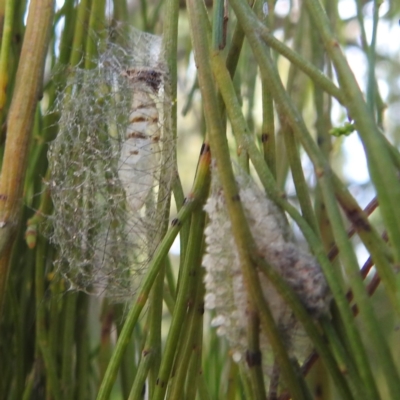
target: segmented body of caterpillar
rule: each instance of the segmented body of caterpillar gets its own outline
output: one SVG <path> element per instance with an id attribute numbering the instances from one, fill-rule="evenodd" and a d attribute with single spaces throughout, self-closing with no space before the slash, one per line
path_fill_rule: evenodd
<path id="1" fill-rule="evenodd" d="M 150 191 L 152 190 L 155 177 L 159 170 L 160 164 L 160 129 L 159 112 L 156 102 L 163 83 L 163 72 L 149 67 L 139 67 L 141 68 L 130 69 L 124 72 L 134 92 L 132 103 L 132 109 L 129 116 L 129 124 L 127 128 L 125 140 L 122 144 L 119 161 L 118 174 L 120 180 L 125 190 L 127 201 L 132 211 L 137 211 L 142 207 Z"/>
<path id="2" fill-rule="evenodd" d="M 215 168 L 213 168 L 211 190 L 210 195 L 204 208 L 210 219 L 205 231 L 206 252 L 202 264 L 206 270 L 205 281 L 206 290 L 205 309 L 215 310 L 215 316 L 210 324 L 216 327 L 218 335 L 227 337 L 234 361 L 243 361 L 247 350 L 248 304 L 249 297 L 244 283 L 238 251 L 235 242 L 222 188 Z M 298 247 L 290 238 L 287 223 L 283 215 L 277 207 L 244 171 L 238 169 L 236 176 L 240 199 L 260 256 L 264 257 L 269 264 L 279 273 L 296 294 L 313 318 L 329 313 L 330 291 L 317 260 L 310 254 Z M 301 328 L 292 311 L 265 275 L 259 272 L 259 279 L 265 298 L 269 305 L 275 321 L 289 352 L 294 356 L 302 358 L 306 356 L 307 344 L 306 338 L 300 334 Z M 271 376 L 274 362 L 265 331 L 260 330 L 260 346 L 263 353 L 263 366 L 266 373 Z"/>

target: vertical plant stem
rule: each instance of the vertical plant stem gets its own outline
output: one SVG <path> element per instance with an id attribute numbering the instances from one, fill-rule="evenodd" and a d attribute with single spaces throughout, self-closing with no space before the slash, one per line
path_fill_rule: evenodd
<path id="1" fill-rule="evenodd" d="M 1 317 L 8 273 L 8 267 L 10 250 L 3 251 L 12 245 L 12 241 L 19 221 L 22 202 L 22 191 L 25 177 L 31 130 L 33 125 L 35 111 L 41 89 L 44 65 L 51 25 L 51 20 L 53 13 L 53 0 L 31 0 L 25 35 L 17 72 L 16 82 L 8 116 L 7 135 L 0 181 L 0 315 Z"/>
<path id="2" fill-rule="evenodd" d="M 121 386 L 123 397 L 127 399 L 130 393 L 134 378 L 137 374 L 137 367 L 135 358 L 135 348 L 136 350 L 135 342 L 133 337 L 131 337 L 128 344 L 125 352 L 122 359 L 120 372 L 121 376 Z M 124 324 L 125 317 L 124 304 L 115 304 L 116 318 L 117 332 L 119 337 Z"/>
<path id="3" fill-rule="evenodd" d="M 158 376 L 161 359 L 161 327 L 162 319 L 163 297 L 163 292 L 165 272 L 165 261 L 153 286 L 150 302 L 150 332 L 147 339 L 148 339 L 144 351 L 151 352 L 153 353 L 152 362 L 150 363 L 149 384 L 149 395 L 152 399 Z"/>
<path id="4" fill-rule="evenodd" d="M 229 360 L 229 369 L 227 387 L 226 393 L 224 398 L 225 400 L 229 400 L 235 398 L 235 393 L 239 391 L 238 383 L 239 379 L 239 367 L 237 363 L 232 360 Z M 250 397 L 245 397 L 248 398 Z"/>
<path id="5" fill-rule="evenodd" d="M 78 293 L 78 301 L 76 327 L 77 331 L 76 336 L 76 347 L 77 345 L 76 354 L 77 355 L 76 362 L 76 373 L 77 385 L 76 396 L 77 400 L 85 400 L 93 397 L 89 390 L 90 385 L 89 384 L 89 340 L 88 326 L 89 310 L 89 296 L 85 293 Z"/>
<path id="6" fill-rule="evenodd" d="M 166 278 L 168 286 L 168 290 L 169 294 L 174 301 L 176 298 L 176 285 L 175 281 L 174 274 L 170 257 L 168 257 L 166 261 Z"/>
<path id="7" fill-rule="evenodd" d="M 262 366 L 262 357 L 259 340 L 260 328 L 260 321 L 256 310 L 251 310 L 250 308 L 248 315 L 248 330 L 247 334 L 248 338 L 248 347 L 246 355 L 246 361 L 249 369 L 249 373 L 255 399 L 262 400 L 266 398 L 265 383 L 264 385 Z"/>
<path id="8" fill-rule="evenodd" d="M 124 326 L 122 330 L 103 379 L 97 396 L 97 400 L 104 400 L 109 399 L 110 394 L 117 375 L 118 369 L 122 360 L 123 355 L 130 338 L 133 330 L 142 310 L 146 303 L 151 289 L 162 265 L 162 262 L 179 231 L 179 223 L 181 223 L 187 218 L 196 202 L 190 202 L 187 207 L 182 208 L 180 213 L 178 214 L 179 222 L 170 229 L 162 242 L 156 251 L 151 262 L 147 273 L 143 280 L 143 282 L 134 303 L 128 313 Z"/>
<path id="9" fill-rule="evenodd" d="M 167 102 L 164 107 L 164 114 L 168 116 L 168 123 L 163 127 L 164 131 L 164 137 L 167 141 L 164 146 L 168 145 L 173 146 L 167 142 L 175 143 L 177 134 L 177 107 L 176 103 L 177 93 L 177 65 L 176 61 L 178 26 L 178 2 L 174 0 L 167 1 L 167 21 L 164 29 L 163 48 L 165 52 L 170 79 L 166 83 L 164 88 L 169 96 L 166 97 L 173 99 L 172 104 Z M 165 260 L 152 290 L 150 309 L 150 332 L 144 351 L 152 353 L 152 362 L 147 363 L 150 369 L 149 378 L 149 395 L 152 399 L 158 380 L 159 371 L 161 360 L 161 330 L 163 299 L 163 294 L 165 271 L 166 260 Z M 159 202 L 165 209 L 165 221 L 168 221 L 170 205 L 170 195 L 161 187 L 158 194 Z M 160 182 L 170 182 L 174 179 L 174 184 L 181 188 L 180 180 L 178 175 L 170 176 L 169 172 L 166 170 L 161 173 Z M 160 242 L 169 226 L 165 223 L 160 232 L 159 238 Z M 171 150 L 171 154 L 173 154 L 174 166 L 177 171 L 176 150 L 174 146 Z M 167 202 L 166 206 L 163 205 Z"/>
<path id="10" fill-rule="evenodd" d="M 192 354 L 187 374 L 186 385 L 186 399 L 194 398 L 196 392 L 200 394 L 201 393 L 208 392 L 208 388 L 206 386 L 202 366 L 203 356 L 202 358 L 203 350 L 203 323 L 205 286 L 203 280 L 203 274 L 201 274 L 201 278 L 198 279 L 198 287 L 196 295 L 196 301 L 194 313 L 193 329 L 195 333 L 193 339 Z"/>
<path id="11" fill-rule="evenodd" d="M 103 378 L 108 364 L 112 353 L 112 341 L 111 336 L 114 319 L 114 308 L 109 302 L 106 297 L 104 298 L 101 305 L 100 322 L 101 326 L 100 333 L 100 343 L 98 357 L 97 357 L 100 380 L 100 383 Z"/>
<path id="12" fill-rule="evenodd" d="M 225 47 L 226 35 L 224 17 L 224 0 L 216 0 L 213 5 L 213 16 L 212 21 L 213 25 L 212 30 L 212 41 L 214 49 L 222 49 Z"/>
<path id="13" fill-rule="evenodd" d="M 168 385 L 173 363 L 178 346 L 178 342 L 183 334 L 183 327 L 188 328 L 186 311 L 188 302 L 191 303 L 195 302 L 194 293 L 196 275 L 196 271 L 200 265 L 202 253 L 202 246 L 198 246 L 202 241 L 203 230 L 204 226 L 204 213 L 199 209 L 193 213 L 189 238 L 187 257 L 184 262 L 175 306 L 170 328 L 166 342 L 162 361 L 153 400 L 159 400 L 163 399 Z M 209 184 L 208 179 L 205 183 L 205 193 L 207 193 Z"/>
<path id="14" fill-rule="evenodd" d="M 25 374 L 25 354 L 26 348 L 24 339 L 24 326 L 23 317 L 17 299 L 16 293 L 14 292 L 14 288 L 10 288 L 9 292 L 9 306 L 11 310 L 12 317 L 15 328 L 14 341 L 13 345 L 15 356 L 15 361 L 13 382 L 14 388 L 14 396 L 10 396 L 10 398 L 15 399 L 21 398 L 24 386 Z M 2 375 L 5 376 L 5 368 L 1 368 L 3 369 Z"/>
<path id="15" fill-rule="evenodd" d="M 377 30 L 379 18 L 379 10 L 380 4 L 384 1 L 380 0 L 374 0 L 373 15 L 373 19 L 372 34 L 371 43 L 368 49 L 368 72 L 367 95 L 367 103 L 374 115 L 376 108 L 376 94 L 375 92 L 377 88 L 375 76 L 375 54 L 377 34 Z"/>
<path id="16" fill-rule="evenodd" d="M 75 25 L 75 29 L 73 38 L 71 54 L 70 55 L 70 64 L 72 67 L 76 66 L 80 62 L 82 58 L 84 38 L 85 33 L 87 29 L 88 21 L 89 17 L 90 3 L 91 0 L 83 0 L 78 4 L 77 17 L 76 15 L 77 20 Z"/>
<path id="17" fill-rule="evenodd" d="M 324 155 L 325 159 L 329 159 L 332 148 L 331 137 L 328 132 L 331 128 L 330 114 L 331 106 L 331 98 L 324 94 L 321 88 L 313 82 L 313 91 L 314 107 L 316 111 L 316 117 L 315 126 L 317 137 L 316 141 L 321 152 Z M 319 186 L 317 186 L 316 189 L 315 202 L 314 206 L 322 241 L 323 241 L 327 253 L 334 244 L 334 240 L 332 230 L 330 226 L 330 222 L 326 212 L 326 209 Z M 313 63 L 321 70 L 323 70 L 325 66 L 325 53 L 322 45 L 319 40 L 319 38 L 314 35 L 310 39 L 311 43 Z M 313 25 L 310 24 L 309 30 L 313 29 Z M 337 264 L 334 266 L 340 268 Z"/>
<path id="18" fill-rule="evenodd" d="M 203 346 L 204 352 L 203 350 L 204 359 L 203 363 L 204 379 L 207 383 L 211 398 L 217 398 L 219 394 L 219 388 L 221 385 L 222 379 L 221 372 L 224 367 L 224 358 L 227 356 L 228 352 L 225 346 L 221 350 L 220 342 L 216 330 L 210 330 L 204 334 L 207 341 Z M 201 386 L 198 379 L 199 389 L 199 393 L 201 390 Z"/>
<path id="19" fill-rule="evenodd" d="M 212 400 L 212 397 L 211 397 L 206 385 L 205 379 L 203 374 L 199 374 L 198 379 L 198 392 L 200 400 Z"/>
<path id="20" fill-rule="evenodd" d="M 188 367 L 191 357 L 193 358 L 197 346 L 201 346 L 197 339 L 202 320 L 204 309 L 203 301 L 204 293 L 203 274 L 201 270 L 201 262 L 203 250 L 203 239 L 199 235 L 203 236 L 205 221 L 205 214 L 201 209 L 193 214 L 191 227 L 196 227 L 197 243 L 199 250 L 197 257 L 191 260 L 191 275 L 195 280 L 190 297 L 186 298 L 188 306 L 186 322 L 182 330 L 180 343 L 174 363 L 175 367 L 174 376 L 168 396 L 168 400 L 178 400 L 183 397 L 184 385 L 185 379 L 188 373 Z M 187 384 L 192 387 L 193 393 L 196 393 L 196 378 Z M 195 243 L 193 237 L 191 237 L 191 246 Z M 194 378 L 198 375 L 195 373 Z"/>
<path id="21" fill-rule="evenodd" d="M 135 301 L 127 315 L 126 321 L 123 327 L 106 372 L 97 396 L 97 400 L 107 400 L 109 398 L 113 384 L 116 378 L 117 372 L 130 337 L 143 308 L 147 302 L 148 296 L 161 267 L 162 263 L 166 256 L 182 225 L 196 208 L 207 193 L 204 193 L 204 181 L 208 175 L 208 171 L 210 160 L 209 152 L 202 152 L 200 158 L 196 177 L 191 194 L 188 197 L 184 205 L 179 212 L 177 218 L 174 219 L 170 228 L 155 252 L 148 268 L 148 272 L 144 278 Z"/>
<path id="22" fill-rule="evenodd" d="M 5 16 L 5 12 L 6 2 L 8 0 L 0 0 L 0 32 L 1 34 L 0 39 L 2 38 L 2 34 L 4 23 Z"/>
<path id="23" fill-rule="evenodd" d="M 65 299 L 64 305 L 65 307 L 65 312 L 63 322 L 64 323 L 62 347 L 62 359 L 61 382 L 61 386 L 63 390 L 63 399 L 69 400 L 73 394 L 74 384 L 73 374 L 74 370 L 73 366 L 74 354 L 73 350 L 74 348 L 74 332 L 76 311 L 77 297 L 78 297 L 77 293 L 69 293 Z"/>
<path id="24" fill-rule="evenodd" d="M 379 7 L 383 2 L 380 0 L 374 0 L 372 26 L 372 36 L 370 45 L 368 45 L 364 22 L 363 11 L 363 5 L 360 0 L 356 0 L 357 10 L 357 18 L 361 34 L 361 39 L 362 47 L 368 60 L 367 97 L 367 103 L 370 108 L 372 113 L 376 119 L 378 124 L 382 125 L 382 116 L 380 115 L 382 111 L 382 107 L 386 108 L 380 96 L 375 76 L 375 50 L 376 46 L 377 30 L 379 19 Z"/>
<path id="25" fill-rule="evenodd" d="M 261 134 L 261 141 L 263 148 L 265 162 L 271 171 L 272 175 L 276 179 L 277 175 L 276 158 L 276 150 L 275 129 L 274 114 L 273 103 L 273 99 L 264 81 L 262 83 L 262 96 L 263 114 L 263 118 Z"/>
<path id="26" fill-rule="evenodd" d="M 42 237 L 39 237 L 36 252 L 35 282 L 36 306 L 36 333 L 38 345 L 45 365 L 46 375 L 48 382 L 48 386 L 55 400 L 62 400 L 62 393 L 60 388 L 55 360 L 50 348 L 48 338 L 48 333 L 46 329 L 46 319 L 44 293 L 45 260 L 46 248 L 46 243 Z"/>
<path id="27" fill-rule="evenodd" d="M 262 114 L 261 141 L 265 161 L 273 176 L 276 180 L 277 174 L 276 156 L 277 154 L 275 132 L 275 122 L 273 98 L 264 80 L 262 78 Z M 269 11 L 268 16 L 268 20 L 264 22 L 272 28 L 273 24 L 274 13 Z M 258 16 L 264 11 L 260 9 L 261 3 L 258 3 Z M 265 3 L 271 11 L 272 2 L 270 0 L 269 4 Z"/>
<path id="28" fill-rule="evenodd" d="M 301 162 L 299 152 L 293 131 L 289 124 L 283 124 L 283 132 L 288 159 L 289 160 L 292 174 L 297 196 L 303 216 L 307 222 L 317 235 L 319 235 L 319 230 L 309 194 L 309 189 L 305 179 Z"/>
<path id="29" fill-rule="evenodd" d="M 104 18 L 105 0 L 93 0 L 91 7 L 88 31 L 98 33 L 102 31 L 104 35 Z M 95 63 L 94 58 L 98 55 L 97 52 L 99 47 L 97 41 L 93 39 L 89 34 L 86 41 L 85 56 L 85 69 L 90 69 L 94 67 Z"/>
<path id="30" fill-rule="evenodd" d="M 172 103 L 169 111 L 171 120 L 171 135 L 175 140 L 177 136 L 177 66 L 178 28 L 179 2 L 176 0 L 168 0 L 166 3 L 166 15 L 163 33 L 163 48 L 165 53 L 165 57 L 168 69 L 169 81 L 168 89 Z M 177 181 L 174 183 L 180 185 L 179 177 L 176 177 Z"/>
<path id="31" fill-rule="evenodd" d="M 29 374 L 27 376 L 24 390 L 22 396 L 22 400 L 31 400 L 32 393 L 34 382 L 34 374 L 35 368 L 33 367 Z"/>
<path id="32" fill-rule="evenodd" d="M 257 262 L 257 264 L 261 270 L 274 285 L 282 296 L 288 303 L 296 316 L 301 323 L 308 335 L 312 341 L 320 356 L 324 361 L 332 376 L 337 385 L 337 388 L 341 395 L 345 399 L 352 399 L 353 397 L 347 384 L 335 361 L 330 349 L 326 344 L 321 336 L 319 331 L 316 326 L 314 321 L 312 321 L 308 313 L 299 301 L 297 297 L 289 288 L 287 284 L 274 269 L 269 267 L 266 262 L 255 254 L 254 258 Z M 330 345 L 335 345 L 335 343 L 331 343 Z"/>
<path id="33" fill-rule="evenodd" d="M 177 74 L 178 30 L 179 6 L 179 0 L 167 0 L 165 6 L 165 17 L 163 33 L 163 47 L 165 54 L 165 59 L 168 67 L 169 83 L 168 87 L 170 96 L 172 103 L 168 109 L 170 116 L 170 134 L 173 140 L 176 141 L 177 135 L 177 111 L 178 107 L 177 98 Z M 177 166 L 176 148 L 174 154 L 174 163 L 176 170 L 173 178 L 172 187 L 178 212 L 184 203 L 184 197 L 183 190 Z M 184 259 L 187 246 L 187 242 L 189 233 L 189 223 L 182 227 L 180 234 L 181 249 L 180 256 Z"/>
<path id="34" fill-rule="evenodd" d="M 248 376 L 247 370 L 246 370 L 244 365 L 240 363 L 239 368 L 240 376 L 241 378 L 241 382 L 243 387 L 243 391 L 245 395 L 245 398 L 251 399 L 254 397 L 252 391 L 252 386 L 251 388 L 250 380 Z"/>
<path id="35" fill-rule="evenodd" d="M 73 36 L 76 20 L 76 10 L 74 6 L 74 0 L 66 0 L 63 7 L 64 11 L 65 22 L 64 29 L 61 34 L 59 49 L 60 53 L 59 57 L 58 62 L 64 65 L 68 63 L 71 55 L 71 43 Z"/>
<path id="36" fill-rule="evenodd" d="M 354 395 L 356 399 L 365 398 L 369 395 L 365 392 L 365 387 L 361 378 L 358 372 L 355 364 L 353 359 L 347 354 L 343 346 L 343 343 L 341 343 L 338 336 L 334 330 L 331 321 L 324 317 L 321 321 L 322 328 L 330 343 L 333 343 L 332 347 L 341 370 L 345 370 L 349 377 L 349 383 L 353 391 Z"/>
<path id="37" fill-rule="evenodd" d="M 239 24 L 236 24 L 231 41 L 230 42 L 228 53 L 226 59 L 226 65 L 232 77 L 234 76 L 242 49 L 244 40 L 244 33 Z"/>
<path id="38" fill-rule="evenodd" d="M 134 381 L 131 390 L 129 394 L 128 400 L 135 400 L 141 398 L 143 392 L 143 388 L 150 368 L 153 362 L 155 357 L 155 352 L 153 348 L 151 352 L 147 350 L 147 343 L 144 348 L 142 355 L 138 368 L 136 372 Z"/>
<path id="39" fill-rule="evenodd" d="M 396 393 L 400 394 L 399 378 L 395 366 L 394 361 L 380 329 L 374 312 L 360 275 L 357 260 L 354 251 L 348 238 L 334 196 L 333 189 L 329 181 L 329 177 L 326 173 L 319 180 L 321 188 L 337 245 L 339 249 L 343 263 L 362 317 L 369 335 L 376 343 L 378 354 L 382 367 L 385 371 L 385 377 L 391 390 L 393 395 Z M 378 398 L 377 388 L 365 355 L 353 347 L 353 354 L 362 377 L 368 390 L 368 393 L 371 398 Z"/>
<path id="40" fill-rule="evenodd" d="M 5 17 L 3 30 L 3 34 L 1 40 L 0 63 L 0 115 L 2 115 L 7 99 L 8 72 L 9 58 L 12 35 L 15 6 L 15 0 L 7 0 L 5 4 Z"/>
<path id="41" fill-rule="evenodd" d="M 188 0 L 187 5 L 189 16 L 193 45 L 195 51 L 197 64 L 199 72 L 199 83 L 203 97 L 206 121 L 213 155 L 217 161 L 218 171 L 222 184 L 229 214 L 232 223 L 233 233 L 241 262 L 242 270 L 246 287 L 260 313 L 262 323 L 282 370 L 285 382 L 291 388 L 294 399 L 305 399 L 309 397 L 303 392 L 303 387 L 295 373 L 283 344 L 269 308 L 264 299 L 254 264 L 250 258 L 250 254 L 257 251 L 243 211 L 234 178 L 226 139 L 222 134 L 223 130 L 218 113 L 219 109 L 211 69 L 209 62 L 210 56 L 208 47 L 206 29 L 204 25 L 204 18 L 202 6 L 196 0 Z"/>
<path id="42" fill-rule="evenodd" d="M 330 23 L 322 7 L 318 0 L 307 0 L 306 4 L 316 27 L 323 40 L 326 50 L 332 61 L 338 76 L 339 83 L 345 94 L 345 100 L 349 113 L 354 121 L 365 150 L 370 175 L 378 194 L 378 198 L 383 219 L 391 242 L 393 246 L 396 262 L 400 262 L 400 219 L 400 215 L 397 211 L 400 200 L 400 187 L 395 169 L 386 146 L 385 141 L 376 124 L 368 106 L 364 100 L 355 78 L 330 28 Z"/>

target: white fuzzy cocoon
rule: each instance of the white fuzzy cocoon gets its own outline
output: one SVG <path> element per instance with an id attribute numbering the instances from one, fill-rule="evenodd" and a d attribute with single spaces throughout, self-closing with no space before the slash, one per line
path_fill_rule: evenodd
<path id="1" fill-rule="evenodd" d="M 232 232 L 231 222 L 228 215 L 223 192 L 215 169 L 213 169 L 212 187 L 210 195 L 204 208 L 209 218 L 209 223 L 205 230 L 206 250 L 203 260 L 203 265 L 206 270 L 205 282 L 206 288 L 205 307 L 217 313 L 211 324 L 218 327 L 217 333 L 227 338 L 235 361 L 243 360 L 247 345 L 246 332 L 248 324 L 247 318 L 248 296 L 244 283 L 238 254 Z M 304 306 L 314 318 L 328 313 L 330 297 L 329 289 L 320 267 L 315 258 L 290 240 L 287 223 L 282 213 L 274 203 L 266 196 L 246 173 L 239 171 L 236 177 L 241 202 L 259 252 L 273 268 L 277 270 L 295 292 Z M 275 320 L 289 347 L 293 346 L 294 331 L 298 324 L 289 308 L 273 286 L 262 273 L 258 273 L 262 288 Z M 261 346 L 267 347 L 266 335 L 261 332 Z"/>

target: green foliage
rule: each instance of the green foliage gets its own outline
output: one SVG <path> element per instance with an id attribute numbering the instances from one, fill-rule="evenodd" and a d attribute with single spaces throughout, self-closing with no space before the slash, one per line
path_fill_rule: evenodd
<path id="1" fill-rule="evenodd" d="M 399 121 L 395 113 L 399 100 L 398 80 L 399 58 L 389 44 L 384 47 L 378 33 L 385 30 L 398 37 L 399 4 L 395 2 L 327 1 L 282 2 L 172 0 L 130 1 L 65 0 L 63 5 L 50 0 L 0 1 L 0 107 L 2 168 L 0 182 L 0 400 L 215 399 L 400 399 L 398 319 L 400 313 L 398 268 L 400 257 Z M 366 162 L 370 179 L 360 185 L 346 167 L 349 156 Z M 357 137 L 361 146 L 349 150 L 348 141 Z M 344 15 L 344 4 L 354 6 L 354 15 Z M 355 54 L 363 61 L 353 63 Z"/>
<path id="2" fill-rule="evenodd" d="M 355 131 L 355 127 L 354 124 L 346 122 L 343 126 L 333 128 L 328 132 L 332 135 L 336 137 L 344 136 L 348 136 L 353 132 Z"/>

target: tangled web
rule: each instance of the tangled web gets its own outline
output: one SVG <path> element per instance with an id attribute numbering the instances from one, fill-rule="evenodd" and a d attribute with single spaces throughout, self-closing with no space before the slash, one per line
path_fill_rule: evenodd
<path id="1" fill-rule="evenodd" d="M 162 60 L 161 41 L 159 37 L 131 29 L 129 33 L 108 41 L 104 50 L 95 61 L 96 67 L 87 71 L 78 67 L 71 71 L 65 89 L 59 93 L 54 111 L 60 113 L 58 137 L 50 144 L 48 155 L 51 172 L 49 184 L 54 205 L 51 240 L 59 246 L 58 268 L 74 288 L 92 293 L 103 293 L 115 301 L 121 301 L 132 295 L 137 287 L 149 261 L 160 239 L 160 231 L 168 211 L 170 187 L 174 165 L 174 142 L 170 135 L 169 111 L 171 104 L 168 94 L 168 73 Z"/>

